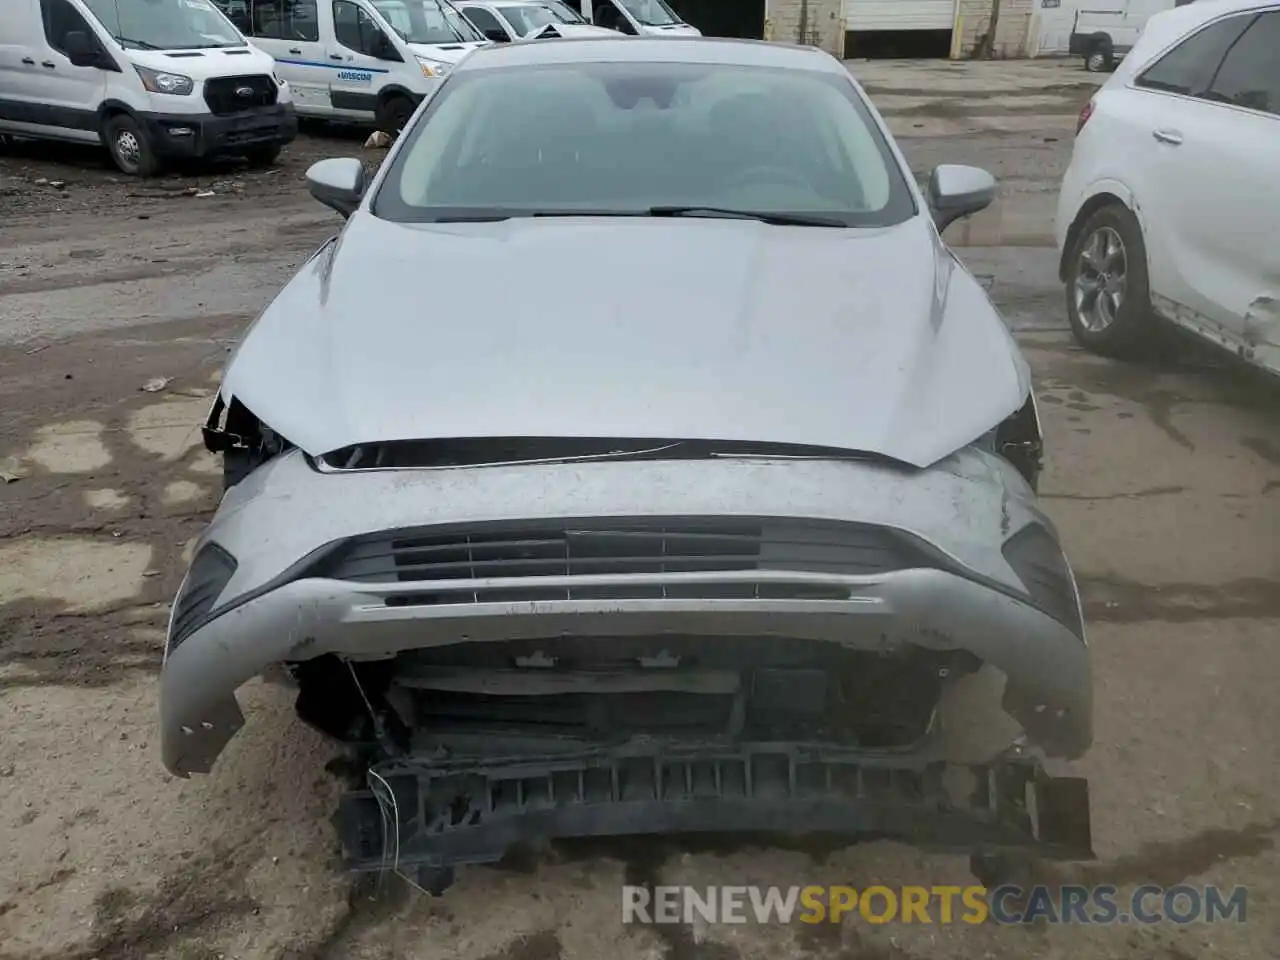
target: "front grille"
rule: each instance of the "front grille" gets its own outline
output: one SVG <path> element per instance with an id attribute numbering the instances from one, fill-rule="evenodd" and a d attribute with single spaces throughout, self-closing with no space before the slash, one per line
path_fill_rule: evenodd
<path id="1" fill-rule="evenodd" d="M 388 597 L 392 605 L 520 600 L 722 596 L 827 599 L 847 599 L 847 588 L 813 583 L 751 582 L 750 575 L 719 583 L 647 584 L 645 578 L 654 575 L 767 571 L 830 574 L 866 574 L 930 565 L 920 550 L 893 530 L 869 525 L 774 519 L 627 518 L 610 519 L 535 521 L 389 531 L 354 539 L 332 554 L 311 575 L 368 583 L 430 583 L 522 578 L 528 582 Z M 638 582 L 575 586 L 539 586 L 535 578 L 600 576 L 633 575 Z"/>
<path id="2" fill-rule="evenodd" d="M 272 77 L 265 75 L 251 75 L 249 76 L 221 77 L 206 80 L 204 88 L 205 100 L 213 114 L 221 116 L 233 114 L 256 108 L 268 107 L 277 104 L 278 88 Z"/>

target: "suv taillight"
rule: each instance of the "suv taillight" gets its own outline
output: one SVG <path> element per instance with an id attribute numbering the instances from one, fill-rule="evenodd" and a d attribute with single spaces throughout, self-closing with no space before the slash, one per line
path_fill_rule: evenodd
<path id="1" fill-rule="evenodd" d="M 1091 99 L 1081 110 L 1077 120 L 1076 134 L 1078 135 L 1091 116 L 1094 110 L 1094 101 Z"/>

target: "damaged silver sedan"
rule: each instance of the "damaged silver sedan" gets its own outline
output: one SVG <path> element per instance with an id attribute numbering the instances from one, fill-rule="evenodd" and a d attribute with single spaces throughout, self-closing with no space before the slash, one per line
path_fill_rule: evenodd
<path id="1" fill-rule="evenodd" d="M 351 867 L 376 870 L 391 858 L 438 892 L 459 864 L 497 861 L 515 844 L 588 836 L 719 831 L 883 836 L 973 854 L 976 866 L 1012 856 L 1091 857 L 1086 784 L 1045 772 L 1046 757 L 1077 758 L 1091 745 L 1091 671 L 1077 587 L 1053 526 L 1035 500 L 1042 441 L 1027 365 L 986 293 L 940 240 L 940 228 L 991 203 L 996 185 L 981 169 L 942 165 L 921 192 L 881 119 L 839 62 L 816 50 L 717 40 L 593 39 L 486 48 L 469 55 L 410 122 L 371 183 L 358 160 L 323 160 L 308 173 L 312 193 L 347 219 L 251 327 L 231 360 L 205 430 L 205 445 L 224 456 L 227 489 L 174 602 L 161 682 L 163 762 L 175 775 L 205 774 L 244 721 L 234 691 L 278 663 L 297 681 L 297 714 L 344 746 L 349 787 L 337 822 Z"/>

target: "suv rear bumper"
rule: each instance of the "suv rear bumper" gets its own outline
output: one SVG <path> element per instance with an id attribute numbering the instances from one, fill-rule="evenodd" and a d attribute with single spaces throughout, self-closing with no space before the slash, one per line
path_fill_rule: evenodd
<path id="1" fill-rule="evenodd" d="M 196 158 L 236 155 L 256 149 L 287 144 L 297 136 L 298 123 L 293 104 L 286 103 L 224 116 L 210 114 L 168 114 L 150 113 L 140 114 L 138 118 L 145 128 L 155 153 L 162 157 Z"/>

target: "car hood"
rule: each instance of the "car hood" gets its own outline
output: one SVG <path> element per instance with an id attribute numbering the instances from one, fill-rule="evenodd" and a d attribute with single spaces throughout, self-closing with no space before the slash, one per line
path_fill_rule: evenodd
<path id="1" fill-rule="evenodd" d="M 496 223 L 396 225 L 361 211 L 296 276 L 249 330 L 227 367 L 223 388 L 279 433 L 312 455 L 380 441 L 473 437 L 668 438 L 816 445 L 877 454 L 924 467 L 981 436 L 1024 402 L 1029 384 L 1026 364 L 979 283 L 956 263 L 923 216 L 882 230 L 782 227 L 747 220 L 628 218 L 513 219 Z"/>
<path id="2" fill-rule="evenodd" d="M 535 28 L 525 35 L 524 39 L 535 39 L 550 27 L 562 38 L 593 37 L 609 37 L 616 38 L 624 35 L 610 29 L 589 24 L 567 23 L 554 23 Z"/>
<path id="3" fill-rule="evenodd" d="M 698 28 L 686 23 L 674 23 L 661 25 L 642 25 L 641 29 L 645 34 L 659 36 L 693 36 L 698 37 L 703 36 Z"/>
<path id="4" fill-rule="evenodd" d="M 237 47 L 183 50 L 156 51 L 131 49 L 127 51 L 129 62 L 155 70 L 184 75 L 192 78 L 197 84 L 209 78 L 237 76 L 252 74 L 273 74 L 276 64 L 272 57 L 257 47 L 247 43 Z"/>
<path id="5" fill-rule="evenodd" d="M 407 44 L 411 51 L 424 58 L 450 64 L 456 64 L 467 54 L 477 48 L 488 45 L 488 41 L 464 42 L 459 41 L 442 44 L 433 44 L 411 43 Z"/>

